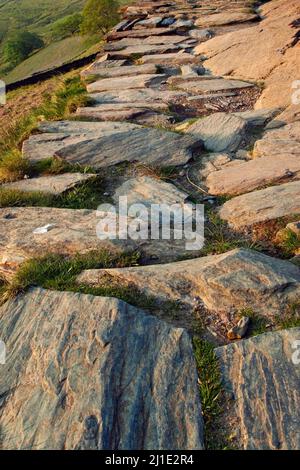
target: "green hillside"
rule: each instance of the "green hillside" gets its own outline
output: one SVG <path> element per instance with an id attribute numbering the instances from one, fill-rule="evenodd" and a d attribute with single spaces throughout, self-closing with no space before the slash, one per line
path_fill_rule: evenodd
<path id="1" fill-rule="evenodd" d="M 4 79 L 7 83 L 21 79 L 29 75 L 54 67 L 97 51 L 97 44 L 100 38 L 98 35 L 81 37 L 77 35 L 59 40 L 53 39 L 52 30 L 53 24 L 59 20 L 75 13 L 81 13 L 86 0 L 0 0 L 0 78 Z M 43 40 L 46 46 L 41 50 L 37 51 L 24 61 L 12 70 L 8 69 L 3 57 L 3 47 L 7 40 L 16 32 L 22 30 L 26 30 L 32 33 L 37 33 Z M 130 3 L 130 0 L 119 0 L 120 4 Z"/>

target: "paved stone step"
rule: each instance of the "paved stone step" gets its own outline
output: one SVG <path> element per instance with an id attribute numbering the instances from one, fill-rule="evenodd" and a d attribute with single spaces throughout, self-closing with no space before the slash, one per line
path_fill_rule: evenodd
<path id="1" fill-rule="evenodd" d="M 87 92 L 92 93 L 106 91 L 122 89 L 131 89 L 148 87 L 160 84 L 167 79 L 166 75 L 160 74 L 142 74 L 135 76 L 110 78 L 99 80 L 91 84 L 87 85 Z"/>
<path id="2" fill-rule="evenodd" d="M 297 450 L 300 446 L 299 424 L 300 420 L 299 396 L 300 368 L 299 363 L 293 361 L 293 357 L 297 359 L 296 346 L 300 338 L 300 327 L 261 335 L 219 348 L 215 350 L 220 362 L 224 388 L 232 397 L 229 413 L 234 426 L 238 447 L 247 450 Z"/>
<path id="3" fill-rule="evenodd" d="M 5 365 L 1 365 L 0 394 L 5 398 L 1 407 L 2 447 L 9 449 L 103 450 L 108 449 L 130 450 L 145 449 L 203 449 L 203 428 L 195 362 L 190 337 L 181 329 L 176 329 L 136 308 L 114 298 L 104 298 L 68 292 L 59 292 L 33 289 L 28 293 L 10 301 L 0 309 L 1 326 L 0 337 L 7 345 L 8 359 Z"/>
<path id="4" fill-rule="evenodd" d="M 41 176 L 33 178 L 25 179 L 11 183 L 7 183 L 0 185 L 0 190 L 2 188 L 11 190 L 15 190 L 27 192 L 38 192 L 50 194 L 57 195 L 61 194 L 75 187 L 79 184 L 81 184 L 95 178 L 95 174 L 71 173 L 64 173 L 64 174 L 49 176 Z"/>
<path id="5" fill-rule="evenodd" d="M 116 41 L 126 38 L 147 38 L 151 36 L 169 35 L 173 35 L 177 33 L 176 28 L 171 28 L 165 27 L 167 28 L 146 28 L 142 30 L 133 30 L 121 32 L 112 32 L 108 33 L 107 37 L 107 41 L 109 42 Z"/>
<path id="6" fill-rule="evenodd" d="M 160 54 L 166 54 L 176 52 L 181 49 L 179 44 L 164 44 L 160 45 L 152 44 L 140 44 L 138 41 L 137 44 L 123 48 L 114 52 L 109 52 L 109 58 L 112 59 L 116 58 L 117 59 L 129 59 L 133 57 L 141 55 Z"/>
<path id="7" fill-rule="evenodd" d="M 123 162 L 141 162 L 147 165 L 168 166 L 175 166 L 184 165 L 194 156 L 198 156 L 202 147 L 202 141 L 197 137 L 187 135 L 185 136 L 176 133 L 127 123 L 67 121 L 42 123 L 39 128 L 44 134 L 32 135 L 23 145 L 23 155 L 31 161 L 37 161 L 54 156 L 62 158 L 71 163 L 79 163 L 83 165 L 89 165 L 96 168 L 103 168 Z"/>
<path id="8" fill-rule="evenodd" d="M 169 35 L 171 36 L 150 36 L 146 38 L 139 40 L 138 43 L 140 45 L 169 45 L 169 44 L 173 45 L 178 44 L 184 42 L 189 42 L 192 44 L 198 42 L 191 36 Z M 137 38 L 124 38 L 116 42 L 115 40 L 113 43 L 108 43 L 104 45 L 104 51 L 117 51 L 129 46 L 137 46 Z"/>
<path id="9" fill-rule="evenodd" d="M 0 272 L 2 277 L 9 278 L 26 259 L 44 255 L 48 253 L 57 253 L 63 255 L 81 253 L 102 249 L 107 249 L 113 252 L 121 251 L 122 244 L 114 241 L 100 241 L 96 235 L 97 218 L 96 211 L 90 210 L 78 210 L 34 207 L 30 208 L 21 208 L 12 208 L 0 209 Z M 126 246 L 123 241 L 123 248 Z"/>
<path id="10" fill-rule="evenodd" d="M 183 52 L 178 53 L 161 54 L 145 55 L 139 59 L 139 63 L 144 64 L 151 64 L 173 65 L 196 64 L 202 65 L 198 57 L 196 57 L 191 54 Z"/>
<path id="11" fill-rule="evenodd" d="M 294 155 L 276 155 L 256 159 L 226 168 L 211 173 L 207 178 L 206 183 L 210 194 L 217 195 L 227 194 L 234 195 L 249 192 L 268 184 L 296 179 L 300 178 L 300 158 Z"/>
<path id="12" fill-rule="evenodd" d="M 129 103 L 144 102 L 152 104 L 170 104 L 178 99 L 180 99 L 188 96 L 186 92 L 180 91 L 155 89 L 147 88 L 142 89 L 128 89 L 112 90 L 107 92 L 93 93 L 91 96 L 95 102 L 99 104 L 110 103 Z"/>
<path id="13" fill-rule="evenodd" d="M 253 87 L 254 85 L 245 81 L 224 79 L 223 78 L 207 79 L 206 80 L 201 77 L 194 80 L 188 80 L 181 83 L 176 84 L 176 88 L 195 93 L 207 93 L 221 91 L 230 90 L 234 90 L 246 88 Z"/>
<path id="14" fill-rule="evenodd" d="M 128 201 L 128 205 L 137 204 L 142 204 L 149 208 L 153 204 L 165 204 L 172 205 L 177 203 L 182 204 L 187 200 L 188 196 L 189 195 L 172 184 L 168 183 L 156 178 L 145 176 L 141 176 L 139 177 L 131 178 L 125 182 L 119 187 L 116 190 L 113 196 L 114 201 L 117 203 L 120 197 L 126 196 Z"/>
<path id="15" fill-rule="evenodd" d="M 232 114 L 224 113 L 214 113 L 207 117 L 198 120 L 186 128 L 186 133 L 197 136 L 204 141 L 204 145 L 207 150 L 215 152 L 235 152 L 246 138 L 247 124 L 245 120 Z"/>
<path id="16" fill-rule="evenodd" d="M 103 277 L 108 275 L 120 283 L 128 282 L 139 287 L 144 292 L 163 300 L 169 299 L 185 303 L 189 306 L 188 310 L 190 316 L 195 305 L 195 299 L 199 298 L 210 311 L 217 312 L 220 317 L 231 312 L 250 306 L 258 314 L 270 318 L 284 313 L 286 306 L 299 298 L 300 290 L 300 269 L 288 261 L 275 259 L 255 251 L 244 249 L 236 249 L 223 254 L 199 258 L 162 265 L 102 270 L 86 270 L 78 277 L 78 282 L 94 286 L 99 285 Z"/>
<path id="17" fill-rule="evenodd" d="M 258 223 L 262 223 L 282 217 L 295 214 L 300 214 L 300 181 L 295 181 L 264 189 L 248 193 L 234 198 L 226 202 L 220 209 L 219 213 L 221 218 L 227 221 L 233 228 L 238 229 Z"/>
<path id="18" fill-rule="evenodd" d="M 159 260 L 163 262 L 171 262 L 186 254 L 186 241 L 181 239 L 174 239 L 174 230 L 171 229 L 169 240 L 151 239 L 150 234 L 151 226 L 147 226 L 149 230 L 148 238 L 133 240 L 128 237 L 120 240 L 118 231 L 116 238 L 110 240 L 98 238 L 97 229 L 101 236 L 102 219 L 106 217 L 114 224 L 114 214 L 103 207 L 103 211 L 52 208 L 40 207 L 0 208 L 0 275 L 2 279 L 10 280 L 24 261 L 32 258 L 44 256 L 51 253 L 61 255 L 72 255 L 94 251 L 105 250 L 116 254 L 130 250 L 139 251 L 145 260 Z M 144 223 L 145 219 L 131 213 L 126 222 L 129 228 L 133 225 L 133 231 L 137 230 L 137 224 Z M 116 223 L 118 229 L 118 217 Z"/>
<path id="19" fill-rule="evenodd" d="M 204 28 L 215 26 L 219 26 L 245 22 L 258 20 L 259 19 L 258 15 L 248 12 L 250 13 L 235 11 L 237 12 L 231 11 L 227 11 L 229 12 L 224 12 L 218 13 L 211 15 L 206 15 L 196 20 L 195 25 L 198 27 L 206 27 Z"/>
<path id="20" fill-rule="evenodd" d="M 155 64 L 151 64 L 136 66 L 132 65 L 128 66 L 126 65 L 111 67 L 107 67 L 106 63 L 103 67 L 103 63 L 94 63 L 87 69 L 82 72 L 81 73 L 82 78 L 88 77 L 91 75 L 99 75 L 103 78 L 115 78 L 125 76 L 130 76 L 143 75 L 147 74 L 152 75 L 159 73 Z"/>
<path id="21" fill-rule="evenodd" d="M 254 148 L 253 155 L 255 157 L 259 157 L 273 155 L 271 156 L 278 155 L 276 156 L 285 155 L 292 155 L 300 157 L 300 122 L 298 121 L 287 125 L 277 129 L 267 131 L 260 140 L 256 141 Z"/>

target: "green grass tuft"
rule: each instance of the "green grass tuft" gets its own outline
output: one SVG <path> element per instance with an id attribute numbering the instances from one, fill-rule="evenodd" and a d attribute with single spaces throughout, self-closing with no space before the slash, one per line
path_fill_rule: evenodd
<path id="1" fill-rule="evenodd" d="M 213 345 L 204 340 L 195 337 L 193 341 L 195 357 L 199 376 L 199 385 L 203 416 L 205 427 L 205 444 L 207 449 L 220 449 L 225 447 L 226 445 L 225 441 L 216 428 L 216 423 L 223 411 L 221 402 L 222 400 L 222 389 L 221 374 L 218 360 L 215 354 Z"/>

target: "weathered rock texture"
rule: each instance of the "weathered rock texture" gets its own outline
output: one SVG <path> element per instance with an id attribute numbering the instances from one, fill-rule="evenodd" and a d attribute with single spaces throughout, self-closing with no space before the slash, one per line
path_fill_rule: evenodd
<path id="1" fill-rule="evenodd" d="M 199 120 L 187 128 L 187 133 L 197 136 L 204 141 L 205 149 L 215 152 L 219 152 L 226 151 L 230 152 L 238 149 L 246 135 L 246 130 L 247 126 L 245 120 L 242 119 L 236 116 L 224 113 L 215 113 L 208 117 Z"/>
<path id="2" fill-rule="evenodd" d="M 226 220 L 231 226 L 237 229 L 257 223 L 276 219 L 287 215 L 300 214 L 300 181 L 296 181 L 248 193 L 234 198 L 226 202 L 220 209 L 219 213 L 222 219 Z"/>
<path id="3" fill-rule="evenodd" d="M 230 414 L 231 419 L 237 420 L 238 442 L 240 448 L 250 450 L 294 450 L 300 448 L 300 436 L 299 432 L 300 412 L 299 403 L 300 365 L 292 361 L 294 356 L 296 359 L 295 345 L 300 337 L 300 328 L 292 329 L 265 334 L 222 347 L 215 350 L 220 362 L 225 390 L 232 394 L 233 402 Z"/>
<path id="4" fill-rule="evenodd" d="M 102 122 L 98 123 L 92 122 L 60 121 L 62 122 L 44 123 L 39 127 L 44 133 L 31 136 L 23 145 L 23 155 L 32 161 L 36 161 L 55 156 L 62 158 L 72 163 L 79 163 L 83 165 L 88 165 L 98 168 L 105 167 L 128 161 L 133 162 L 138 161 L 148 164 L 155 164 L 161 166 L 183 165 L 193 156 L 194 152 L 201 148 L 202 142 L 199 138 L 191 136 L 184 136 L 174 133 L 127 123 Z"/>
<path id="5" fill-rule="evenodd" d="M 1 447 L 5 449 L 111 450 L 166 449 L 203 449 L 203 429 L 195 363 L 190 339 L 183 330 L 174 328 L 117 299 L 96 297 L 71 293 L 64 293 L 35 289 L 0 308 L 1 327 L 0 336 L 7 345 L 7 361 L 0 369 L 1 423 Z"/>
<path id="6" fill-rule="evenodd" d="M 200 258 L 163 265 L 103 270 L 89 270 L 82 273 L 78 278 L 78 282 L 96 285 L 100 283 L 103 276 L 108 275 L 120 282 L 130 282 L 137 286 L 148 294 L 154 295 L 163 300 L 170 299 L 176 300 L 180 297 L 182 301 L 192 304 L 195 297 L 200 297 L 208 309 L 219 312 L 241 309 L 250 305 L 254 311 L 266 316 L 276 315 L 284 312 L 284 306 L 296 300 L 300 294 L 300 272 L 298 268 L 289 262 L 275 259 L 254 251 L 242 249 L 237 249 L 221 255 Z"/>
<path id="7" fill-rule="evenodd" d="M 292 82 L 299 79 L 300 58 L 300 44 L 297 40 L 297 23 L 300 13 L 298 0 L 274 0 L 261 7 L 261 15 L 264 19 L 256 26 L 252 26 L 246 29 L 242 29 L 218 36 L 198 46 L 195 51 L 199 54 L 204 54 L 208 59 L 205 63 L 206 67 L 216 74 L 256 81 L 263 80 L 266 86 L 256 106 L 258 108 L 265 108 L 279 106 L 291 106 Z"/>
<path id="8" fill-rule="evenodd" d="M 17 190 L 27 192 L 39 192 L 57 195 L 61 194 L 73 188 L 79 184 L 81 184 L 95 178 L 95 174 L 71 173 L 63 173 L 65 174 L 50 176 L 44 176 L 28 179 L 18 181 L 11 183 L 7 183 L 0 186 L 0 190 L 2 188 L 13 190 Z"/>

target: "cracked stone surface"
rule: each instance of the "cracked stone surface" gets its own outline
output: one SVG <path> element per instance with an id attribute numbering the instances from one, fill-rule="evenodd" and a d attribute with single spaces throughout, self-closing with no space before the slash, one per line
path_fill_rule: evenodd
<path id="1" fill-rule="evenodd" d="M 215 350 L 220 362 L 223 381 L 225 390 L 232 395 L 230 414 L 232 418 L 237 420 L 238 425 L 235 429 L 239 448 L 249 450 L 291 450 L 300 448 L 300 436 L 299 431 L 300 411 L 299 404 L 300 364 L 293 363 L 293 357 L 297 358 L 294 343 L 300 339 L 300 327 L 287 330 L 279 331 L 265 334 L 222 347 Z"/>
<path id="2" fill-rule="evenodd" d="M 232 195 L 246 193 L 269 184 L 279 183 L 283 181 L 287 181 L 300 178 L 300 158 L 294 155 L 286 155 L 277 155 L 260 158 L 223 168 L 210 174 L 206 180 L 206 184 L 209 189 L 210 194 L 217 195 L 227 194 Z"/>
<path id="3" fill-rule="evenodd" d="M 204 141 L 204 145 L 207 150 L 215 152 L 231 152 L 238 149 L 246 135 L 247 124 L 244 120 L 236 116 L 225 113 L 216 113 L 198 120 L 187 128 L 186 133 L 197 136 Z"/>
<path id="4" fill-rule="evenodd" d="M 117 299 L 95 297 L 81 294 L 34 289 L 25 295 L 21 295 L 0 308 L 1 327 L 0 336 L 6 342 L 8 352 L 6 364 L 1 366 L 0 386 L 1 404 L 1 442 L 3 447 L 9 449 L 95 450 L 110 449 L 128 450 L 149 449 L 203 449 L 203 428 L 195 362 L 190 338 L 185 331 L 173 327 Z"/>
<path id="5" fill-rule="evenodd" d="M 243 249 L 236 249 L 220 255 L 202 257 L 189 260 L 160 265 L 117 269 L 91 270 L 84 271 L 78 278 L 78 282 L 93 285 L 99 285 L 102 277 L 107 275 L 121 283 L 125 280 L 136 285 L 148 294 L 154 295 L 163 300 L 168 299 L 176 300 L 180 299 L 192 306 L 194 297 L 199 297 L 208 309 L 219 313 L 243 308 L 251 305 L 254 311 L 269 318 L 284 312 L 285 306 L 300 297 L 300 272 L 298 268 L 288 261 L 278 260 L 255 251 Z"/>
<path id="6" fill-rule="evenodd" d="M 0 185 L 0 189 L 2 188 L 27 192 L 39 192 L 57 195 L 61 194 L 83 183 L 95 178 L 95 174 L 71 173 L 64 173 L 64 174 L 49 176 L 41 176 L 39 177 L 26 179 L 6 184 Z"/>
<path id="7" fill-rule="evenodd" d="M 240 229 L 247 226 L 272 220 L 289 215 L 300 214 L 300 181 L 295 181 L 252 192 L 238 196 L 226 202 L 219 210 L 220 217 L 228 222 L 230 226 L 236 229 Z"/>
<path id="8" fill-rule="evenodd" d="M 199 154 L 203 142 L 196 136 L 181 135 L 172 132 L 168 132 L 153 128 L 149 128 L 127 123 L 103 122 L 99 123 L 91 122 L 62 121 L 45 123 L 39 127 L 44 133 L 31 136 L 23 145 L 23 155 L 32 161 L 37 161 L 54 156 L 62 158 L 71 163 L 78 163 L 98 168 L 110 166 L 123 162 L 133 162 L 138 161 L 148 164 L 155 164 L 161 166 L 184 165 L 195 154 Z"/>

